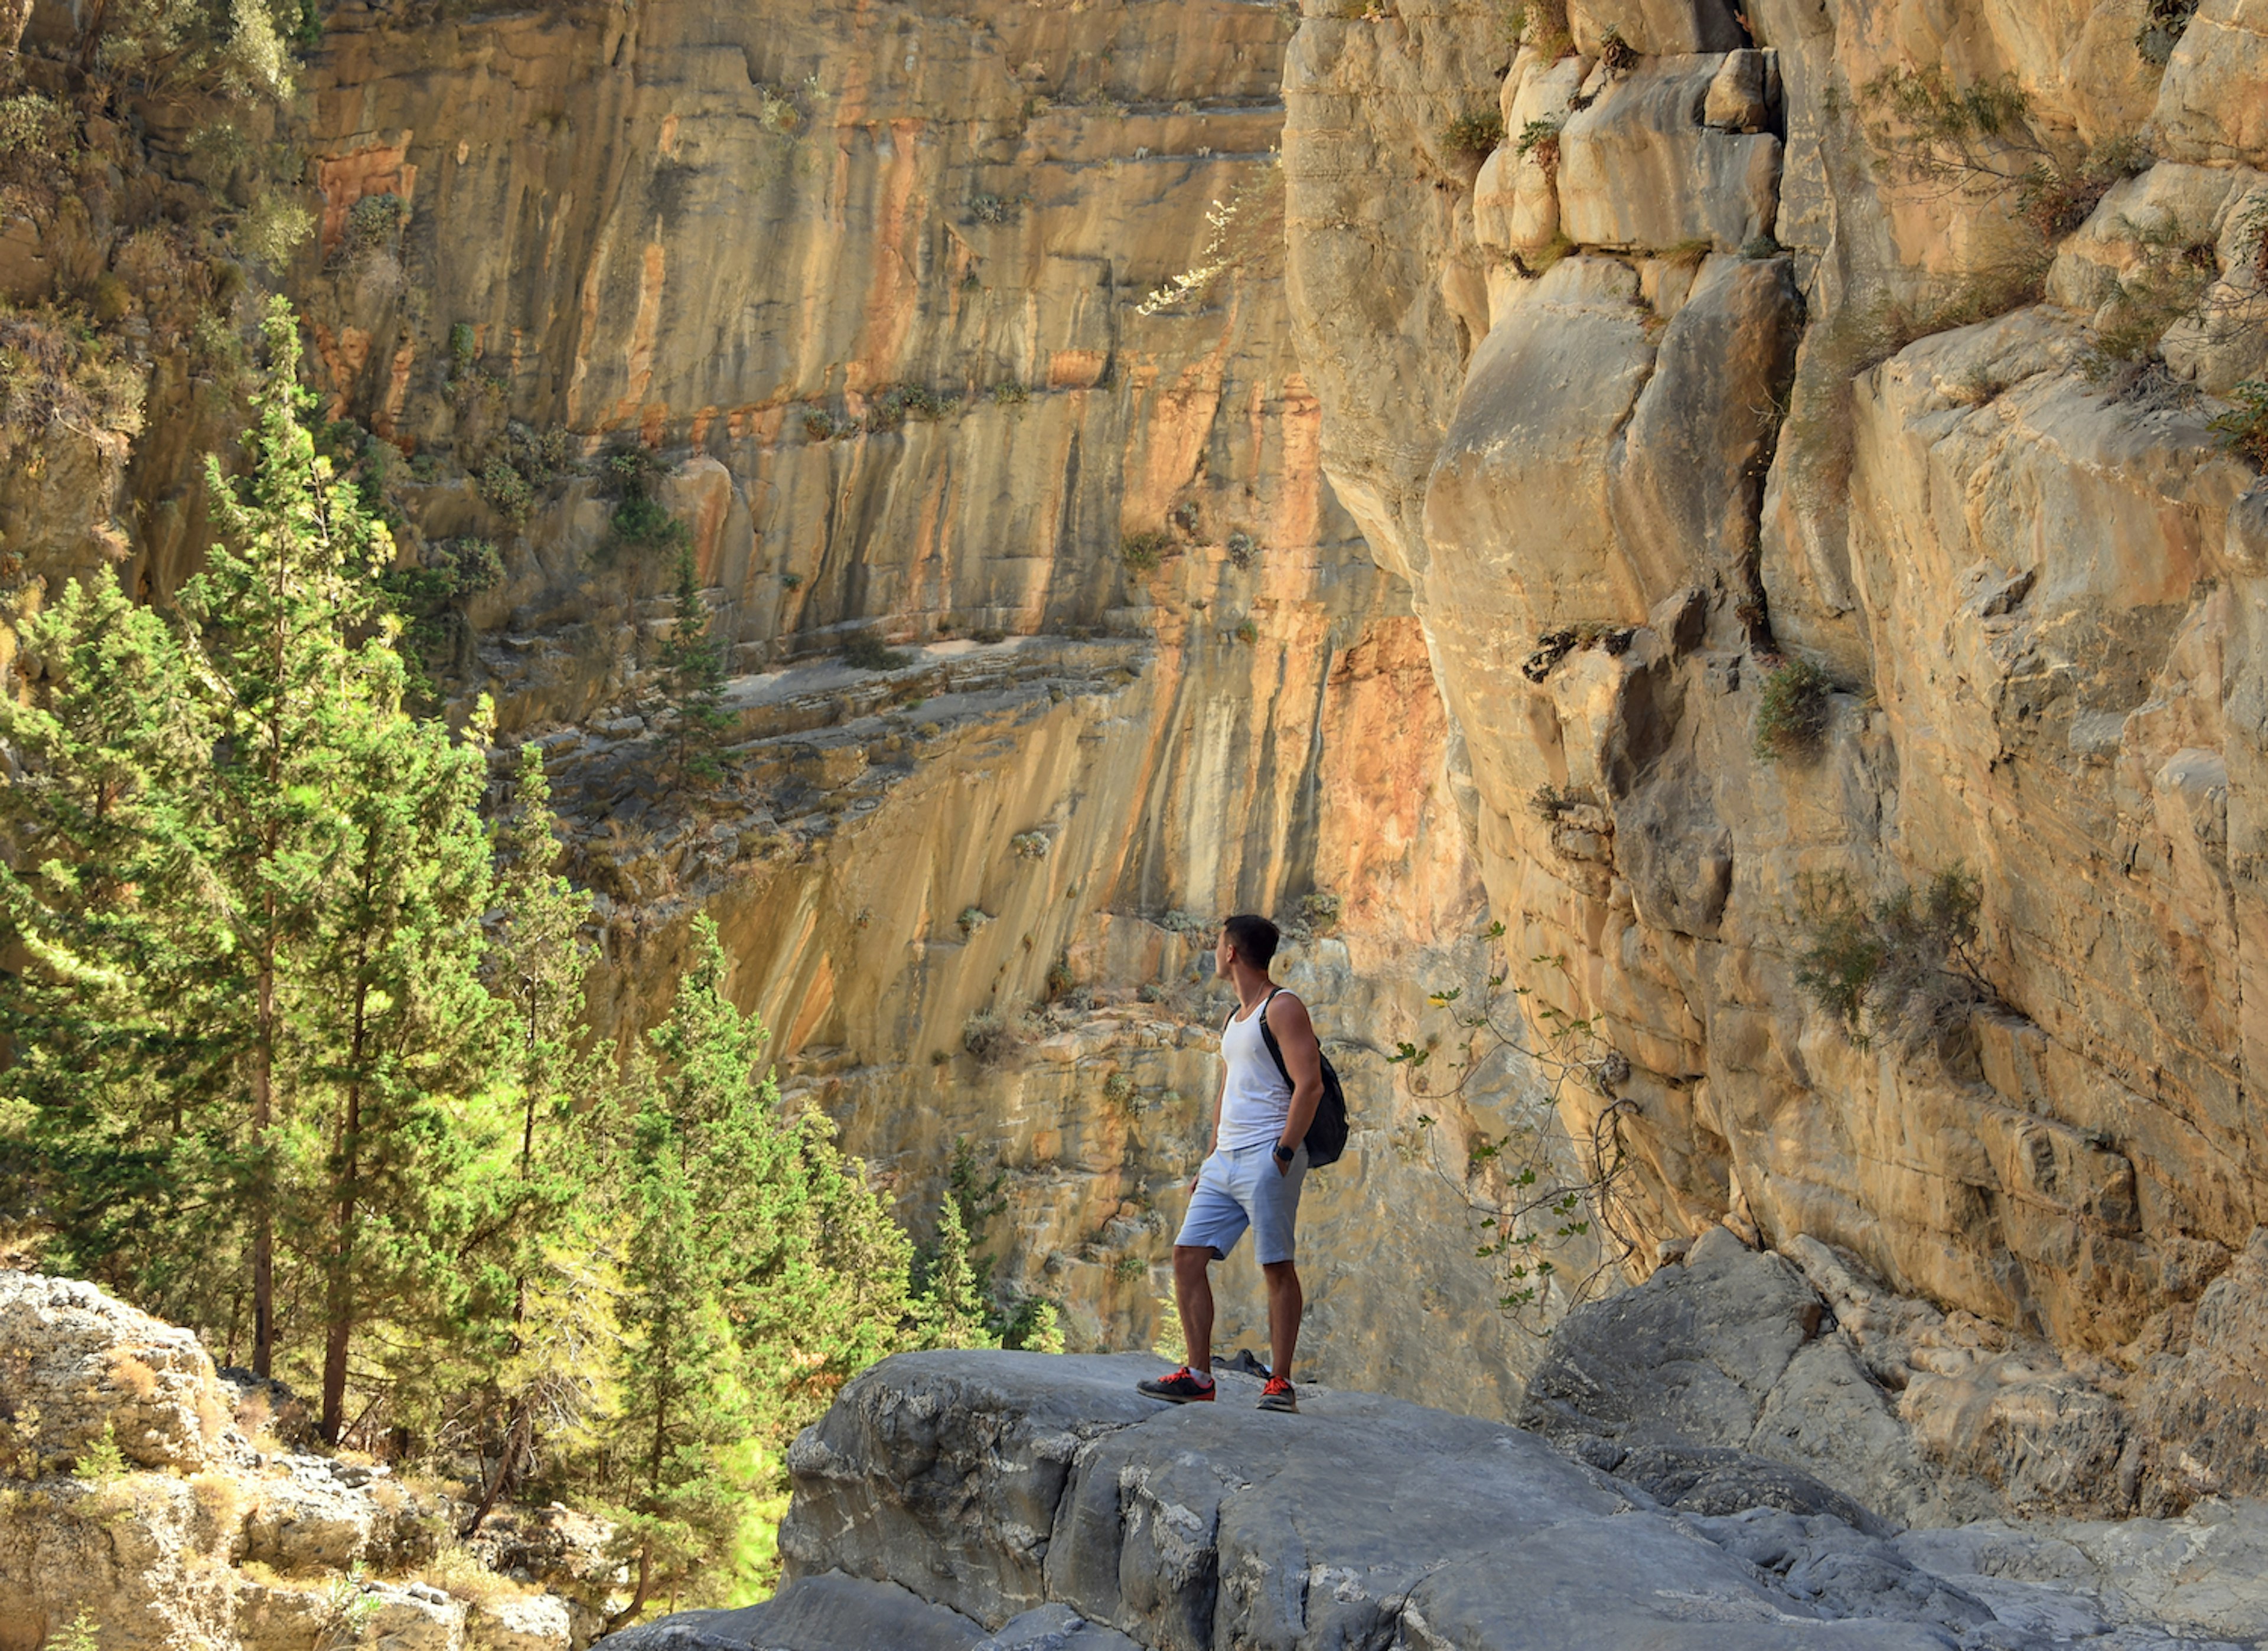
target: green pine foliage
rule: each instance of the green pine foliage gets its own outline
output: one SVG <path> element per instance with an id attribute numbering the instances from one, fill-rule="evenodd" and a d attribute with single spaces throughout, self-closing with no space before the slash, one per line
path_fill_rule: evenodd
<path id="1" fill-rule="evenodd" d="M 403 653 L 392 540 L 367 492 L 317 446 L 298 384 L 296 323 L 280 301 L 267 318 L 267 366 L 240 474 L 207 474 L 217 541 L 170 613 L 135 604 L 107 571 L 67 586 L 21 626 L 20 683 L 0 695 L 0 911 L 20 965 L 1 977 L 0 1164 L 11 1207 L 40 1227 L 45 1261 L 197 1329 L 216 1354 L 318 1394 L 324 1436 L 427 1464 L 479 1459 L 461 1535 L 514 1493 L 607 1510 L 636 1596 L 624 1613 L 758 1597 L 774 1569 L 786 1447 L 858 1369 L 910 1346 L 1062 1346 L 1050 1303 L 994 1302 L 976 1241 L 999 1196 L 964 1149 L 917 1285 L 911 1242 L 823 1114 L 788 1111 L 763 1068 L 767 1034 L 728 997 L 726 957 L 705 920 L 666 1024 L 627 1049 L 592 1033 L 590 899 L 567 881 L 541 752 L 522 746 L 490 818 L 486 707 L 460 736 L 419 712 Z M 684 728 L 713 714 L 722 661 L 681 543 L 681 626 L 667 646 Z M 703 748 L 685 733 L 680 767 L 696 775 Z"/>
<path id="2" fill-rule="evenodd" d="M 785 1117 L 775 1083 L 757 1070 L 768 1035 L 725 994 L 726 962 L 711 921 L 697 921 L 695 965 L 681 980 L 671 1015 L 632 1072 L 639 1104 L 622 1173 L 627 1222 L 622 1324 L 627 1348 L 609 1451 L 636 1466 L 616 1538 L 634 1592 L 624 1619 L 656 1596 L 679 1598 L 747 1546 L 754 1442 L 778 1456 L 856 1369 L 918 1339 L 936 1316 L 909 1293 L 910 1246 L 858 1164 L 835 1150 L 823 1117 Z"/>
<path id="3" fill-rule="evenodd" d="M 671 715 L 669 737 L 680 782 L 717 783 L 725 774 L 719 748 L 733 721 L 721 704 L 726 673 L 725 643 L 713 632 L 712 619 L 700 586 L 696 559 L 690 542 L 680 543 L 672 633 L 660 649 Z"/>

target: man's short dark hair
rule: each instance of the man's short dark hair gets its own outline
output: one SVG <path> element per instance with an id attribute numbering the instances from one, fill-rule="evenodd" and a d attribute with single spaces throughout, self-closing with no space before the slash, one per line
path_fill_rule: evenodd
<path id="1" fill-rule="evenodd" d="M 1263 971 L 1267 969 L 1280 942 L 1280 932 L 1275 924 L 1263 916 L 1247 914 L 1227 917 L 1221 925 L 1237 955 L 1251 965 Z"/>

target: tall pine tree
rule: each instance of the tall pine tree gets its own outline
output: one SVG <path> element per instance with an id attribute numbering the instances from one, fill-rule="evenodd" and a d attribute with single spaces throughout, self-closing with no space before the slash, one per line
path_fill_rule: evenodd
<path id="1" fill-rule="evenodd" d="M 673 629 L 660 650 L 672 717 L 670 735 L 678 781 L 714 784 L 725 773 L 718 751 L 733 719 L 721 704 L 726 674 L 724 641 L 714 635 L 712 619 L 699 584 L 697 565 L 689 539 L 679 544 Z"/>
<path id="2" fill-rule="evenodd" d="M 305 1309 L 295 1367 L 320 1381 L 325 1435 L 340 1432 L 358 1331 L 375 1318 L 431 1330 L 475 1311 L 472 1178 L 484 1147 L 468 1098 L 482 1083 L 492 1014 L 478 974 L 491 881 L 489 841 L 476 812 L 485 772 L 479 749 L 410 715 L 375 580 L 392 553 L 388 535 L 317 453 L 302 417 L 296 324 L 280 299 L 264 324 L 269 357 L 240 482 L 208 466 L 217 541 L 181 594 L 180 626 L 129 604 L 107 578 L 71 590 L 27 634 L 48 680 L 1 725 L 22 758 L 25 782 L 9 789 L 13 870 L 0 884 L 33 966 L 0 986 L 0 1012 L 26 1057 L 7 1073 L 64 1258 L 233 1342 L 241 1307 L 254 1369 L 275 1374 L 283 1341 L 281 1273 Z"/>
<path id="3" fill-rule="evenodd" d="M 786 1442 L 825 1408 L 845 1379 L 876 1359 L 912 1343 L 917 1315 L 909 1294 L 910 1245 L 859 1162 L 839 1154 L 823 1115 L 785 1116 L 775 1083 L 756 1071 L 767 1035 L 725 995 L 725 959 L 711 921 L 696 923 L 694 965 L 681 980 L 671 1016 L 631 1075 L 639 1111 L 622 1178 L 629 1229 L 622 1317 L 628 1349 L 612 1432 L 614 1460 L 636 1464 L 636 1495 L 626 1498 L 620 1541 L 637 1582 L 624 1620 L 650 1600 L 730 1583 L 727 1567 L 755 1490 L 775 1482 Z M 773 1478 L 759 1487 L 740 1479 L 760 1459 Z"/>

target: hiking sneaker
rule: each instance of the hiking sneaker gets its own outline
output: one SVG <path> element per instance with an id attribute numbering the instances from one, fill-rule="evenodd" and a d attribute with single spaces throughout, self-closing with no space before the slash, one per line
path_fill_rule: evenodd
<path id="1" fill-rule="evenodd" d="M 1296 1413 L 1298 1408 L 1295 1389 L 1287 1379 L 1271 1376 L 1263 1386 L 1257 1407 L 1267 1411 Z"/>
<path id="2" fill-rule="evenodd" d="M 1217 1398 L 1217 1385 L 1211 1380 L 1199 1377 L 1185 1364 L 1164 1378 L 1146 1379 L 1138 1382 L 1138 1391 L 1145 1396 L 1173 1403 L 1211 1402 Z"/>

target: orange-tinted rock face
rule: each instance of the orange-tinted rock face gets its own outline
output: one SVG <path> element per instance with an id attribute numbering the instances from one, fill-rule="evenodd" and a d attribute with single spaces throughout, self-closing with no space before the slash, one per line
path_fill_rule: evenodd
<path id="1" fill-rule="evenodd" d="M 492 693 L 504 732 L 553 738 L 556 780 L 608 907 L 604 1019 L 625 1035 L 665 1004 L 690 914 L 714 914 L 737 960 L 734 989 L 770 1026 L 792 1097 L 828 1108 L 925 1225 L 957 1141 L 1009 1176 L 990 1238 L 1005 1284 L 1060 1299 L 1077 1345 L 1148 1346 L 1162 1333 L 1163 1265 L 1212 1102 L 1211 924 L 1247 908 L 1300 922 L 1278 972 L 1312 1001 L 1357 1099 L 1358 1147 L 1314 1186 L 1310 1371 L 1495 1411 L 1513 1402 L 1528 1355 L 1463 1234 L 1462 1185 L 1416 1152 L 1418 1104 L 1380 1053 L 1446 1020 L 1425 999 L 1482 965 L 1480 889 L 1448 775 L 1448 730 L 1421 631 L 1322 476 L 1321 404 L 1292 351 L 1281 271 L 1280 61 L 1296 19 L 1247 4 L 715 6 L 669 0 L 403 28 L 372 12 L 340 19 L 311 70 L 303 129 L 324 194 L 325 248 L 294 272 L 333 396 L 417 460 L 399 484 L 411 544 L 477 533 L 504 551 L 504 583 L 475 601 L 451 693 Z M 735 669 L 740 785 L 688 820 L 655 784 L 651 657 L 675 558 L 614 547 L 596 459 L 635 443 L 665 460 L 656 496 L 682 525 Z M 877 678 L 829 657 L 859 632 L 921 649 L 916 673 Z M 357 244 L 354 202 L 391 187 L 409 205 L 399 235 Z M 1236 1264 L 1222 1335 L 1262 1346 L 1256 1274 Z M 998 1016 L 1017 1052 L 989 1064 L 964 1052 L 964 1028 Z M 535 473 L 524 525 L 499 508 L 495 464 Z M 519 457 L 556 429 L 584 468 L 548 476 Z M 1501 1083 L 1424 1104 L 1454 1120 L 1508 1104 Z M 1401 1365 L 1453 1324 L 1462 1356 Z M 1202 268 L 1182 301 L 1148 297 Z"/>
<path id="2" fill-rule="evenodd" d="M 2154 1430 L 2177 1407 L 2163 1385 L 2208 1287 L 2268 1215 L 2248 1071 L 2266 1058 L 2245 1008 L 2258 899 L 2252 893 L 2263 484 L 2206 423 L 2260 359 L 2261 272 L 2228 250 L 2232 211 L 2268 212 L 2253 24 L 2228 0 L 2204 5 L 2161 76 L 2103 8 L 2016 7 L 1939 25 L 1891 6 L 1752 8 L 1742 48 L 1700 55 L 1653 9 L 1573 4 L 1572 41 L 1506 43 L 1491 9 L 1461 0 L 1399 0 L 1389 20 L 1314 6 L 1286 57 L 1289 285 L 1305 369 L 1323 399 L 1323 466 L 1385 563 L 1407 570 L 1473 800 L 1491 912 L 1513 929 L 1541 1002 L 1603 1024 L 1630 1063 L 1634 1218 L 1671 1245 L 1718 1221 L 1781 1245 L 1825 1239 L 1890 1282 L 2033 1342 L 2041 1371 L 2064 1353 L 2145 1416 L 2117 1480 L 2073 1493 L 2110 1509 L 2260 1482 L 2257 1454 Z M 2110 138 L 2139 124 L 2159 151 L 2048 238 L 1990 178 L 1930 174 L 1884 87 L 1918 70 L 1952 87 L 2021 86 L 2028 121 L 2110 165 Z M 1977 879 L 1978 933 L 1955 950 L 1931 941 L 1917 990 L 1875 995 L 1871 1043 L 1850 1037 L 1803 962 L 1839 887 L 1862 905 L 1962 867 Z M 1792 657 L 1829 674 L 1826 730 L 1815 746 L 1758 745 L 1766 689 Z M 1442 136 L 1458 114 L 1495 106 L 1509 136 L 1475 174 Z M 1907 1405 L 1948 1457 L 1984 1450 L 1941 1391 Z M 2145 243 L 2181 224 L 2187 295 L 2169 301 Z M 2190 1392 L 2223 1379 L 2220 1341 L 2188 1353 Z M 2245 81 L 2246 111 L 2208 84 L 2207 63 Z M 1642 54 L 1604 61 L 1609 20 Z M 2254 1299 L 2250 1273 L 2235 1269 L 2219 1300 Z"/>

